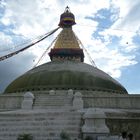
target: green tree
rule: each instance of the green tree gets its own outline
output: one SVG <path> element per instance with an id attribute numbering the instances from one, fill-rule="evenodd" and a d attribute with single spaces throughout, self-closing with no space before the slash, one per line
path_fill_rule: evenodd
<path id="1" fill-rule="evenodd" d="M 18 140 L 33 140 L 33 136 L 30 134 L 20 134 L 17 139 Z"/>
<path id="2" fill-rule="evenodd" d="M 71 140 L 70 136 L 69 135 L 69 134 L 64 131 L 63 130 L 60 134 L 60 136 L 61 140 Z"/>

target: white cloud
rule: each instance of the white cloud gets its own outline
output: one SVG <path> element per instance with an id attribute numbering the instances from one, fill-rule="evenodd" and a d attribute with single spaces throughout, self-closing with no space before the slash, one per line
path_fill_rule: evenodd
<path id="1" fill-rule="evenodd" d="M 0 54 L 4 53 L 4 52 L 10 48 L 11 48 L 12 44 L 12 38 L 8 35 L 4 34 L 6 33 L 0 32 Z"/>
<path id="2" fill-rule="evenodd" d="M 122 68 L 128 66 L 133 65 L 138 63 L 135 60 L 135 56 L 126 56 L 123 54 L 119 52 L 117 51 L 119 50 L 112 50 L 112 51 L 107 49 L 103 52 L 102 50 L 102 53 L 98 53 L 98 55 L 95 59 L 95 60 L 100 63 L 98 63 L 98 67 L 102 69 L 112 76 L 116 78 L 120 77 L 121 76 L 121 72 Z"/>
<path id="3" fill-rule="evenodd" d="M 133 1 L 133 2 L 130 0 L 124 0 L 122 1 L 118 0 L 114 0 L 113 4 L 114 4 L 115 7 L 118 7 L 120 12 L 119 13 L 119 17 L 120 17 L 115 23 L 113 26 L 115 27 L 113 28 L 120 28 L 120 29 L 134 32 L 137 31 L 140 26 L 139 22 L 140 14 L 139 16 L 140 11 L 139 7 L 140 5 L 140 1 L 138 0 Z"/>
<path id="4" fill-rule="evenodd" d="M 9 1 L 7 2 L 7 6 L 4 17 L 3 16 L 2 21 L 6 21 L 2 23 L 5 23 L 7 20 L 7 23 L 15 25 L 14 26 L 13 32 L 17 34 L 20 34 L 24 36 L 30 37 L 36 35 L 38 35 L 54 28 L 57 26 L 56 21 L 57 13 L 55 16 L 54 12 L 52 12 L 54 9 L 50 7 L 44 7 L 43 3 L 42 5 L 41 5 L 38 0 L 27 0 L 21 1 L 23 0 L 18 1 L 14 0 L 13 1 Z M 55 14 L 57 11 L 56 9 Z"/>
<path id="5" fill-rule="evenodd" d="M 137 64 L 138 63 L 135 59 L 135 51 L 140 47 L 136 45 L 133 39 L 137 34 L 135 33 L 138 32 L 140 28 L 139 17 L 139 9 L 140 1 L 136 0 L 137 1 L 133 2 L 129 0 L 119 1 L 120 0 L 115 0 L 113 1 L 112 2 L 112 8 L 117 9 L 119 9 L 119 13 L 114 13 L 117 15 L 112 15 L 115 17 L 114 24 L 109 29 L 105 29 L 105 30 L 99 33 L 99 34 L 103 36 L 105 40 L 106 41 L 101 43 L 108 43 L 105 45 L 110 45 L 108 44 L 113 43 L 111 39 L 111 38 L 115 36 L 119 38 L 118 44 L 114 44 L 116 47 L 116 54 L 113 54 L 111 49 L 102 50 L 101 55 L 97 56 L 99 57 L 99 60 L 95 58 L 95 59 L 98 63 L 100 68 L 100 63 L 102 69 L 112 75 L 112 76 L 117 78 L 121 76 L 121 69 L 124 67 L 126 67 Z M 107 65 L 102 65 L 102 61 Z M 103 58 L 105 60 L 100 60 Z M 104 55 L 107 54 L 107 56 Z M 107 57 L 110 56 L 110 58 Z"/>

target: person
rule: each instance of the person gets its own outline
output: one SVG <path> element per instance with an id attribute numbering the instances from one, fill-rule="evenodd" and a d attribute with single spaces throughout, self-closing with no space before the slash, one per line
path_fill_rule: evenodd
<path id="1" fill-rule="evenodd" d="M 128 140 L 134 140 L 133 135 L 134 134 L 130 133 L 128 135 Z"/>
<path id="2" fill-rule="evenodd" d="M 127 140 L 127 132 L 125 131 L 121 133 L 121 138 L 120 136 L 119 140 Z"/>

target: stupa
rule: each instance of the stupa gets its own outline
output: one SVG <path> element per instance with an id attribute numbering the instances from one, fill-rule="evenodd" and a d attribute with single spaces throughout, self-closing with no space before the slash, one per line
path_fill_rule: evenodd
<path id="1" fill-rule="evenodd" d="M 69 90 L 67 89 L 84 90 L 90 90 L 115 93 L 122 94 L 127 94 L 127 92 L 125 88 L 121 85 L 114 79 L 107 74 L 97 68 L 87 64 L 83 63 L 84 59 L 84 56 L 83 49 L 81 49 L 77 39 L 74 32 L 73 33 L 72 26 L 77 23 L 75 23 L 75 18 L 68 7 L 66 7 L 65 12 L 61 15 L 60 20 L 59 26 L 63 29 L 62 30 L 58 36 L 53 48 L 50 52 L 49 54 L 51 61 L 51 62 L 45 64 L 35 68 L 29 71 L 14 81 L 7 87 L 5 91 L 6 93 L 19 92 L 43 90 L 60 89 L 58 90 L 64 89 Z"/>
<path id="2" fill-rule="evenodd" d="M 65 11 L 60 17 L 59 25 L 62 29 L 57 38 L 57 39 L 49 53 L 51 61 L 32 69 L 16 79 L 6 88 L 4 94 L 0 95 L 0 137 L 4 140 L 14 140 L 21 134 L 30 134 L 37 140 L 60 139 L 62 133 L 68 135 L 73 139 L 85 139 L 90 137 L 94 140 L 118 139 L 120 134 L 125 131 L 134 135 L 136 140 L 140 139 L 140 95 L 130 95 L 124 87 L 118 82 L 106 73 L 94 66 L 84 63 L 84 54 L 83 50 L 80 46 L 77 37 L 71 27 L 76 24 L 74 14 L 70 11 L 69 7 L 66 7 Z"/>

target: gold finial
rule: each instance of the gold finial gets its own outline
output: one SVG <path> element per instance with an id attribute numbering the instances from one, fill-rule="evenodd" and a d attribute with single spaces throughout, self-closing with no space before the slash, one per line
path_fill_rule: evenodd
<path id="1" fill-rule="evenodd" d="M 59 26 L 63 28 L 67 28 L 72 27 L 75 23 L 76 25 L 75 21 L 75 18 L 73 14 L 73 13 L 70 12 L 70 8 L 67 6 L 65 9 L 64 13 L 62 15 L 61 13 L 60 19 Z"/>

